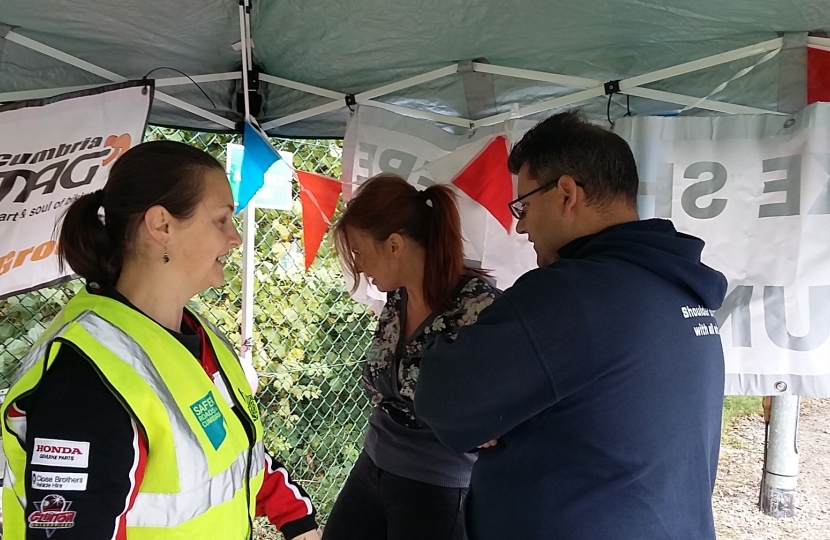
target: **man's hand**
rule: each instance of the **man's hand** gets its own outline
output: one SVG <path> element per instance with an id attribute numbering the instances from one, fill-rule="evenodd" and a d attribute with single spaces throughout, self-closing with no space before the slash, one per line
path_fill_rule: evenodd
<path id="1" fill-rule="evenodd" d="M 483 444 L 478 447 L 480 449 L 484 449 L 491 448 L 497 445 L 498 443 L 498 439 L 493 439 Z"/>
<path id="2" fill-rule="evenodd" d="M 320 540 L 320 536 L 316 530 L 314 531 L 310 531 L 299 536 L 294 537 L 292 540 Z"/>

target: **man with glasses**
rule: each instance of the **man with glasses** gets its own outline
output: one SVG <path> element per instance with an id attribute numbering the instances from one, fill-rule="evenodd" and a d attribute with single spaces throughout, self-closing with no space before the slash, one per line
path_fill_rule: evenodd
<path id="1" fill-rule="evenodd" d="M 450 449 L 479 452 L 468 501 L 468 523 L 471 540 L 521 539 L 602 540 L 715 540 L 711 501 L 717 466 L 724 381 L 723 355 L 714 312 L 721 305 L 727 288 L 724 276 L 700 262 L 703 241 L 676 231 L 670 220 L 639 220 L 637 210 L 638 177 L 634 157 L 625 141 L 612 132 L 585 122 L 575 112 L 553 116 L 529 131 L 510 153 L 509 168 L 518 175 L 517 198 L 509 206 L 517 220 L 516 230 L 533 242 L 539 268 L 527 273 L 481 314 L 477 323 L 461 330 L 456 341 L 440 340 L 422 358 L 415 402 L 417 413 Z"/>

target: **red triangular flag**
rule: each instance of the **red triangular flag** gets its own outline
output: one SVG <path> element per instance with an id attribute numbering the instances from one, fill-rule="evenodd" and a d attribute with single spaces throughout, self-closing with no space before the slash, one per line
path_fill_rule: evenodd
<path id="1" fill-rule="evenodd" d="M 820 102 L 830 102 L 830 51 L 811 47 L 807 48 L 807 61 L 808 103 Z"/>
<path id="2" fill-rule="evenodd" d="M 302 207 L 303 237 L 305 257 L 305 270 L 309 269 L 315 259 L 322 240 L 329 228 L 342 190 L 342 184 L 337 180 L 317 174 L 300 171 L 296 171 L 297 178 L 300 186 L 300 196 Z"/>
<path id="3" fill-rule="evenodd" d="M 509 233 L 512 223 L 512 216 L 508 207 L 509 202 L 513 199 L 513 187 L 512 178 L 507 166 L 508 155 L 507 148 L 507 142 L 504 136 L 497 136 L 453 179 L 452 183 L 471 198 L 483 206 Z"/>

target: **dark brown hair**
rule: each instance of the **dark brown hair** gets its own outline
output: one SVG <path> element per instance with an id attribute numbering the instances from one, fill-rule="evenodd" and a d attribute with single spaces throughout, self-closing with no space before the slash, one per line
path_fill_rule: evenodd
<path id="1" fill-rule="evenodd" d="M 530 175 L 541 185 L 548 185 L 551 190 L 562 175 L 571 175 L 582 187 L 588 202 L 600 205 L 616 199 L 621 199 L 636 206 L 639 183 L 636 163 L 631 150 L 626 141 L 616 134 L 599 126 L 588 123 L 575 110 L 554 115 L 536 125 L 513 147 L 508 160 L 508 167 L 513 174 L 518 174 L 523 165 L 528 164 Z"/>
<path id="2" fill-rule="evenodd" d="M 206 171 L 212 169 L 224 170 L 221 164 L 209 154 L 187 144 L 170 141 L 154 141 L 137 145 L 125 153 L 113 164 L 105 187 L 101 190 L 84 195 L 72 203 L 64 215 L 59 240 L 59 263 L 62 270 L 67 263 L 74 272 L 89 281 L 104 284 L 115 284 L 121 272 L 125 256 L 132 249 L 135 235 L 146 211 L 156 205 L 162 206 L 177 219 L 187 219 L 193 215 L 204 194 L 203 176 Z"/>
<path id="3" fill-rule="evenodd" d="M 446 186 L 434 185 L 421 192 L 398 175 L 383 173 L 371 178 L 360 188 L 356 195 L 348 204 L 333 228 L 336 249 L 350 274 L 355 277 L 355 289 L 359 273 L 346 232 L 347 226 L 363 231 L 379 242 L 386 240 L 392 233 L 397 233 L 415 241 L 424 248 L 427 254 L 424 272 L 424 298 L 430 309 L 444 311 L 452 307 L 452 292 L 462 275 L 469 270 L 464 262 L 463 245 L 460 216 L 453 191 Z"/>

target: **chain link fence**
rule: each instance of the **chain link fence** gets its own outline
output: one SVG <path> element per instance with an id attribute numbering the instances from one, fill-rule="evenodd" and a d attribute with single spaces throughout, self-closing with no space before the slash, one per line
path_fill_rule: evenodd
<path id="1" fill-rule="evenodd" d="M 375 320 L 368 308 L 351 300 L 344 286 L 340 267 L 330 243 L 324 242 L 312 267 L 305 272 L 302 243 L 301 207 L 296 183 L 293 188 L 293 208 L 289 211 L 256 209 L 255 295 L 253 361 L 260 376 L 259 397 L 267 447 L 309 492 L 323 524 L 342 484 L 361 450 L 369 405 L 359 387 L 360 362 L 374 330 Z M 0 301 L 0 388 L 8 387 L 9 378 L 47 324 L 82 286 L 78 279 L 64 284 Z M 226 268 L 226 287 L 210 290 L 194 300 L 195 307 L 220 327 L 234 343 L 240 343 L 242 263 L 241 250 L 231 255 Z M 342 150 L 341 141 L 272 139 L 277 149 L 293 152 L 295 168 L 334 177 L 340 177 Z M 146 140 L 177 140 L 199 147 L 224 162 L 227 143 L 241 143 L 240 136 L 191 132 L 152 127 L 146 132 Z M 263 519 L 255 525 L 258 540 L 278 539 L 279 534 Z"/>

